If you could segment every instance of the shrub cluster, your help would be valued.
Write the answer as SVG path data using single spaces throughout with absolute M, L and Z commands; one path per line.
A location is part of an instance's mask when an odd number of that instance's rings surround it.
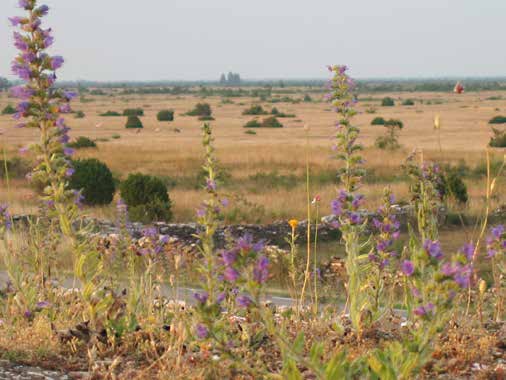
M 407 99 L 403 101 L 402 104 L 404 106 L 413 106 L 415 104 L 413 100 L 411 99 Z
M 197 103 L 194 108 L 186 113 L 186 115 L 190 116 L 209 117 L 213 114 L 212 113 L 211 106 L 207 103 Z
M 83 111 L 79 110 L 80 111 L 76 111 L 74 116 L 75 116 L 76 119 L 80 119 L 85 117 L 85 113 Z
M 505 130 L 501 130 L 494 128 L 492 128 L 493 134 L 489 142 L 489 146 L 491 147 L 498 148 L 502 148 L 506 147 L 506 128 Z
M 111 203 L 115 190 L 115 183 L 111 172 L 106 164 L 94 158 L 84 159 L 74 160 L 72 164 L 74 172 L 70 178 L 69 182 L 69 186 L 71 189 L 80 190 L 86 204 L 93 205 L 103 205 Z
M 67 146 L 75 149 L 86 148 L 94 148 L 97 146 L 95 142 L 89 138 L 84 136 L 79 136 L 76 140 L 71 142 L 67 144 Z
M 242 115 L 266 115 L 267 113 L 268 112 L 264 110 L 261 105 L 252 105 L 251 107 L 243 111 Z
M 496 116 L 489 120 L 489 124 L 502 124 L 506 123 L 506 116 Z
M 162 110 L 158 112 L 157 116 L 157 120 L 160 121 L 173 121 L 174 119 L 174 111 L 172 110 Z
M 160 178 L 139 173 L 129 174 L 127 179 L 120 184 L 120 189 L 121 197 L 128 206 L 131 220 L 147 223 L 157 220 L 169 221 L 172 217 L 171 207 L 171 203 L 166 186 Z
M 128 116 L 125 128 L 143 128 L 143 125 L 139 117 L 134 115 L 130 115 L 132 116 Z
M 125 109 L 123 112 L 123 116 L 144 116 L 144 110 L 141 108 L 131 108 L 129 109 Z
M 106 117 L 117 117 L 122 115 L 118 112 L 109 110 L 105 112 L 99 115 L 99 116 Z
M 382 100 L 381 105 L 384 106 L 394 106 L 395 104 L 395 102 L 393 98 L 389 97 L 384 97 Z
M 278 119 L 274 116 L 263 119 L 261 123 L 256 119 L 252 120 L 248 122 L 244 125 L 244 128 L 281 128 L 284 126 L 277 120 Z
M 16 108 L 9 104 L 2 110 L 2 115 L 6 115 L 15 114 L 16 112 Z
M 379 117 L 375 117 L 371 122 L 371 125 L 385 125 L 385 121 L 386 123 L 385 118 L 377 116 Z

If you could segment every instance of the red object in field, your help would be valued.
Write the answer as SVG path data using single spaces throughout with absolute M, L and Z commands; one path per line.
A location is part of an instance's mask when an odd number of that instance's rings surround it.
M 464 86 L 459 82 L 458 81 L 454 88 L 454 92 L 458 94 L 460 94 L 464 92 Z

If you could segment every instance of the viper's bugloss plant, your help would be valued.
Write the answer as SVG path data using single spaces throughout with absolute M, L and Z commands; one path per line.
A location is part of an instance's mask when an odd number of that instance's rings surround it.
M 343 187 L 339 192 L 338 197 L 332 203 L 332 210 L 337 219 L 336 227 L 340 228 L 345 245 L 346 253 L 346 268 L 348 276 L 347 294 L 350 317 L 354 327 L 360 335 L 362 327 L 362 317 L 368 308 L 367 299 L 362 290 L 363 277 L 361 268 L 363 259 L 362 251 L 363 243 L 360 239 L 366 228 L 366 222 L 361 207 L 363 203 L 364 197 L 356 192 L 360 186 L 364 171 L 361 166 L 362 158 L 359 153 L 363 148 L 357 141 L 360 130 L 351 124 L 351 119 L 356 113 L 354 107 L 356 99 L 352 92 L 355 86 L 354 82 L 347 74 L 347 66 L 328 66 L 333 76 L 327 85 L 330 91 L 326 97 L 340 117 L 336 124 L 336 142 L 333 147 L 336 157 L 343 164 L 337 173 Z
M 504 304 L 506 284 L 506 230 L 504 225 L 498 225 L 491 228 L 487 237 L 486 238 L 486 243 L 487 257 L 491 260 L 492 268 L 492 274 L 494 282 L 495 303 L 494 318 L 496 321 L 504 320 Z
M 11 94 L 20 99 L 14 118 L 19 121 L 18 128 L 39 128 L 40 142 L 29 147 L 34 154 L 38 163 L 31 174 L 32 179 L 45 185 L 41 199 L 48 218 L 57 218 L 62 234 L 70 239 L 74 256 L 74 273 L 82 287 L 82 299 L 85 305 L 84 318 L 88 319 L 92 327 L 96 327 L 97 316 L 106 309 L 110 299 L 104 294 L 101 284 L 100 275 L 103 267 L 99 252 L 90 243 L 90 239 L 85 236 L 84 230 L 75 227 L 81 204 L 82 197 L 79 192 L 71 190 L 67 186 L 69 178 L 74 172 L 69 159 L 75 151 L 68 147 L 69 138 L 68 133 L 70 129 L 61 115 L 71 112 L 70 102 L 77 94 L 55 87 L 56 72 L 64 63 L 62 56 L 52 56 L 47 53 L 47 49 L 52 46 L 54 41 L 51 28 L 46 29 L 42 28 L 42 18 L 48 14 L 49 7 L 45 5 L 38 5 L 36 0 L 20 0 L 18 5 L 26 11 L 25 16 L 10 18 L 11 25 L 19 30 L 14 32 L 14 44 L 20 52 L 12 63 L 12 72 L 26 83 L 22 85 L 11 88 Z M 52 265 L 48 265 L 48 274 Z

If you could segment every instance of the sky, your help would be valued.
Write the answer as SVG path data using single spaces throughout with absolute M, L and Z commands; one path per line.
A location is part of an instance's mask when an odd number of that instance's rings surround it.
M 65 56 L 66 63 L 59 76 L 65 80 L 133 81 L 174 80 L 217 80 L 222 72 L 239 72 L 244 79 L 326 78 L 326 64 L 347 64 L 351 69 L 351 74 L 358 78 L 506 76 L 506 28 L 504 21 L 506 14 L 506 0 L 224 0 L 46 0 L 52 11 L 44 21 L 54 29 L 55 43 L 51 53 Z M 0 0 L 0 75 L 10 79 L 10 62 L 15 54 L 12 44 L 12 32 L 6 17 L 24 13 L 17 6 L 17 0 Z

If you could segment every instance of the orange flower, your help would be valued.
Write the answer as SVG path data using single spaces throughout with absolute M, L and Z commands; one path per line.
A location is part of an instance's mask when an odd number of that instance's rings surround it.
M 288 223 L 291 227 L 293 230 L 297 228 L 298 224 L 299 223 L 297 219 L 292 219 L 288 221 Z

